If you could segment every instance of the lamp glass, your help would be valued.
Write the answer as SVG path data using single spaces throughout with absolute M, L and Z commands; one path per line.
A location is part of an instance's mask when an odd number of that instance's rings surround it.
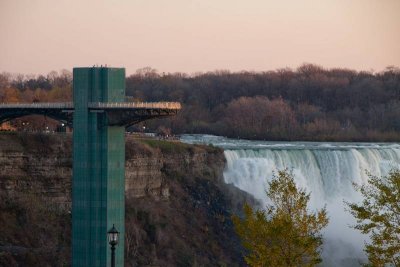
M 114 245 L 118 243 L 119 232 L 117 230 L 114 225 L 113 226 L 108 232 L 108 240 L 110 244 L 114 244 Z

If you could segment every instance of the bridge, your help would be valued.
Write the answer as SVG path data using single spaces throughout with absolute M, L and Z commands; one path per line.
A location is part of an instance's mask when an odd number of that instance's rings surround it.
M 118 247 L 115 252 L 115 266 L 122 267 L 124 263 L 125 205 L 125 127 L 150 119 L 176 115 L 181 108 L 180 102 L 159 102 L 153 103 L 125 102 L 125 69 L 119 68 L 95 67 L 91 68 L 73 68 L 73 80 L 74 102 L 57 103 L 7 104 L 0 104 L 0 123 L 16 118 L 32 114 L 44 115 L 73 126 L 73 166 L 72 189 L 72 267 L 103 267 L 110 266 L 111 257 L 107 239 L 107 231 L 114 225 L 119 230 L 121 235 Z
M 174 115 L 181 109 L 181 104 L 178 102 L 89 102 L 87 105 L 89 112 L 105 113 L 107 117 L 109 125 L 116 126 L 124 126 L 128 127 L 132 125 L 146 120 Z M 64 102 L 56 103 L 52 103 L 0 103 L 0 124 L 16 118 L 32 114 L 43 115 L 62 122 L 72 127 L 74 108 L 74 102 Z

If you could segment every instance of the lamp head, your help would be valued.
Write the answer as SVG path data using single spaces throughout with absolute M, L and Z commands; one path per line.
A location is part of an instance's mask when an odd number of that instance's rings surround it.
M 107 234 L 108 234 L 108 240 L 109 244 L 113 246 L 118 244 L 119 233 L 115 227 L 114 223 L 112 227 L 110 230 L 109 230 Z

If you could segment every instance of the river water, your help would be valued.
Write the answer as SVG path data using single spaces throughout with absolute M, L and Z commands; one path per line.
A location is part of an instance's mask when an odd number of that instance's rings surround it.
M 293 171 L 296 184 L 311 194 L 310 205 L 310 211 L 326 206 L 330 222 L 324 232 L 323 261 L 323 266 L 359 266 L 359 260 L 365 260 L 364 243 L 369 239 L 350 227 L 356 222 L 345 208 L 344 201 L 357 202 L 361 200 L 361 196 L 354 190 L 353 183 L 360 184 L 365 184 L 367 180 L 367 172 L 377 176 L 386 175 L 391 168 L 400 168 L 400 144 L 394 143 L 361 143 L 345 142 L 341 143 L 319 142 L 275 142 L 234 139 L 208 135 L 182 135 L 181 140 L 186 143 L 209 144 L 223 148 L 227 164 L 224 174 L 225 182 L 231 184 L 253 195 L 263 206 L 267 203 L 265 191 L 274 172 L 287 168 Z

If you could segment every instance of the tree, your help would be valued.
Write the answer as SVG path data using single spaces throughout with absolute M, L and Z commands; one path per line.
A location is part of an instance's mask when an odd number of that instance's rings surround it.
M 224 119 L 229 128 L 229 131 L 234 132 L 246 138 L 259 138 L 288 139 L 291 130 L 296 128 L 297 124 L 294 113 L 289 104 L 287 103 L 281 98 L 270 100 L 263 96 L 257 96 L 255 97 L 241 97 L 230 102 L 225 109 L 225 115 Z
M 16 103 L 20 101 L 20 91 L 14 88 L 8 88 L 4 89 L 4 95 L 2 101 L 3 102 L 12 103 Z
M 285 170 L 278 172 L 269 183 L 269 188 L 266 193 L 271 203 L 266 210 L 255 210 L 245 203 L 244 210 L 244 218 L 242 219 L 237 216 L 233 216 L 233 220 L 236 230 L 242 241 L 243 246 L 248 252 L 245 258 L 246 262 L 251 266 L 314 266 L 321 262 L 320 251 L 323 242 L 321 232 L 322 229 L 328 225 L 328 219 L 325 207 L 314 213 L 308 211 L 307 207 L 310 197 L 305 191 L 296 187 L 292 173 Z
M 360 204 L 352 203 L 346 203 L 350 209 L 350 213 L 356 218 L 357 224 L 352 227 L 365 234 L 369 234 L 371 242 L 365 245 L 365 250 L 368 256 L 369 264 L 365 266 L 400 266 L 400 170 L 391 170 L 387 176 L 379 177 L 369 174 L 368 183 L 361 186 L 355 185 L 356 189 L 361 193 L 364 199 Z

